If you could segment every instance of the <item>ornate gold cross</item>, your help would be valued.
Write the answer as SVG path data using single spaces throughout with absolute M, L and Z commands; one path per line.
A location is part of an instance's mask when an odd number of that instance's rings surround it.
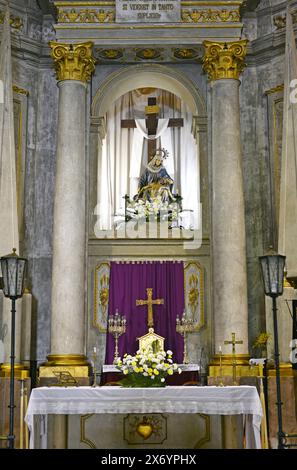
M 148 288 L 146 289 L 147 295 L 147 300 L 136 300 L 136 306 L 148 305 L 148 316 L 147 323 L 149 328 L 153 328 L 154 326 L 153 313 L 153 305 L 163 305 L 164 303 L 164 299 L 152 299 L 153 295 L 153 290 L 152 288 Z
M 236 341 L 235 338 L 236 334 L 233 332 L 231 333 L 232 337 L 232 340 L 230 341 L 227 340 L 225 341 L 224 342 L 225 345 L 230 344 L 232 344 L 232 354 L 235 355 L 235 350 L 236 344 L 243 344 L 243 341 L 241 340 Z

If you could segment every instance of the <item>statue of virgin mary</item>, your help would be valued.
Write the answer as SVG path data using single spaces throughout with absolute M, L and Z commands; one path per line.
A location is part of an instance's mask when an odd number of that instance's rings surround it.
M 164 149 L 157 149 L 153 158 L 147 165 L 145 170 L 141 176 L 139 181 L 138 192 L 136 196 L 134 196 L 134 200 L 138 201 L 140 199 L 151 202 L 154 198 L 160 197 L 162 201 L 170 203 L 176 201 L 176 200 L 172 193 L 173 186 L 174 182 L 163 165 L 163 161 L 167 158 L 168 152 Z

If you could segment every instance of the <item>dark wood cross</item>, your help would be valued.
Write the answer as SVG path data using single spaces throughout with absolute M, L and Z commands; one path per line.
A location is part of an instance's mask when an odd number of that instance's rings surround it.
M 148 99 L 148 105 L 145 109 L 146 123 L 147 130 L 149 136 L 155 136 L 157 132 L 158 124 L 159 108 L 156 103 L 156 99 L 157 98 L 153 97 Z M 150 161 L 155 154 L 157 145 L 157 139 L 148 140 L 148 160 Z M 121 121 L 121 127 L 128 129 L 136 128 L 136 124 L 134 119 L 125 119 Z M 183 127 L 183 118 L 171 118 L 169 120 L 168 127 Z
M 136 300 L 136 306 L 138 306 L 147 305 L 148 309 L 148 315 L 147 324 L 149 328 L 153 328 L 154 326 L 153 313 L 153 305 L 164 305 L 164 299 L 153 299 L 153 290 L 152 288 L 148 288 L 146 289 L 147 295 L 147 300 Z

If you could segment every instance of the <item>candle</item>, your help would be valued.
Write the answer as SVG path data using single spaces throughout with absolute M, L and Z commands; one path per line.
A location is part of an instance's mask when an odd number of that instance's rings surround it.
M 220 344 L 219 348 L 219 352 L 222 353 L 222 348 Z
M 93 349 L 94 354 L 96 354 L 97 350 L 95 346 Z

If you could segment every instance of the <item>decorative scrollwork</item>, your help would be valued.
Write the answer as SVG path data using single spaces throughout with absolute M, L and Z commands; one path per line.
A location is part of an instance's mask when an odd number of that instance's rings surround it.
M 211 80 L 226 79 L 226 78 L 233 79 L 238 79 L 245 66 L 244 58 L 245 58 L 247 47 L 247 40 L 240 40 L 242 41 L 224 43 L 222 42 L 218 42 L 204 41 L 205 53 L 203 61 L 203 68 Z
M 11 14 L 10 17 L 10 26 L 15 29 L 22 29 L 23 25 L 23 21 L 22 18 L 12 16 Z M 0 24 L 3 24 L 4 20 L 5 14 L 4 12 L 0 12 Z
M 77 80 L 85 82 L 89 81 L 94 70 L 96 62 L 92 55 L 92 49 L 93 43 L 89 42 L 81 44 L 62 44 L 51 41 L 49 44 L 52 50 L 51 54 L 54 61 L 54 65 L 57 76 L 57 80 Z
M 115 12 L 111 10 L 107 10 L 103 9 L 95 10 L 86 9 L 80 10 L 76 10 L 73 8 L 70 10 L 65 10 L 62 8 L 58 8 L 58 23 L 103 23 L 114 22 L 115 18 Z
M 200 10 L 195 9 L 191 10 L 187 10 L 183 9 L 182 12 L 182 18 L 183 22 L 207 23 L 212 22 L 240 22 L 240 14 L 239 9 L 233 10 L 224 9 L 220 10 L 216 10 L 210 9 L 204 10 L 200 9 Z

